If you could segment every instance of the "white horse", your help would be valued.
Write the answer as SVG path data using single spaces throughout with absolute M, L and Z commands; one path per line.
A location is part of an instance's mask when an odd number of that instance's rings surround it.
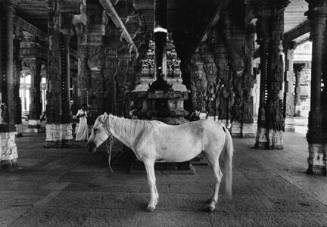
M 223 175 L 219 165 L 219 156 L 225 148 L 224 164 L 225 168 L 225 192 L 231 199 L 232 191 L 232 168 L 233 146 L 231 135 L 225 127 L 212 120 L 201 120 L 187 123 L 175 126 L 169 125 L 156 120 L 150 121 L 126 119 L 114 116 L 110 114 L 105 113 L 97 118 L 95 122 L 88 141 L 88 148 L 90 152 L 95 152 L 98 147 L 112 135 L 132 150 L 138 159 L 144 163 L 147 175 L 147 178 L 150 189 L 150 200 L 147 206 L 147 211 L 153 211 L 158 203 L 159 195 L 156 186 L 156 181 L 154 167 L 156 161 L 178 162 L 182 162 L 190 160 L 198 155 L 203 151 L 211 166 L 216 180 L 214 192 L 208 207 L 210 211 L 214 211 L 218 198 L 218 194 L 221 181 Z

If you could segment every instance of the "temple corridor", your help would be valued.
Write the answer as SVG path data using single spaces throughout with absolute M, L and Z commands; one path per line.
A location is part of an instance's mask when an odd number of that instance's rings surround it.
M 233 201 L 227 201 L 223 193 L 223 185 L 220 195 L 217 210 L 211 214 L 203 211 L 213 187 L 213 179 L 209 167 L 204 165 L 194 165 L 197 174 L 156 171 L 160 200 L 157 210 L 153 213 L 143 212 L 148 198 L 148 188 L 145 171 L 137 171 L 127 174 L 123 166 L 113 163 L 114 173 L 110 173 L 107 168 L 106 157 L 104 150 L 94 154 L 88 153 L 85 148 L 53 149 L 43 149 L 43 134 L 30 134 L 17 139 L 18 148 L 22 151 L 20 161 L 22 169 L 0 171 L 0 226 L 185 226 L 326 226 L 327 220 L 327 178 L 310 176 L 305 174 L 306 169 L 303 165 L 307 158 L 306 141 L 303 134 L 296 133 L 285 133 L 285 145 L 284 150 L 270 150 L 252 149 L 253 139 L 235 139 L 233 194 Z
M 0 0 L 0 226 L 232 226 L 327 226 L 327 0 Z M 229 148 L 231 133 L 235 146 L 233 181 L 234 199 L 228 202 L 221 187 L 217 211 L 208 213 L 203 210 L 209 202 L 209 211 L 214 211 L 221 173 L 213 148 L 223 147 L 223 139 Z M 115 137 L 126 145 L 115 143 L 112 164 L 115 172 L 110 174 L 105 147 L 110 148 Z M 209 160 L 215 171 L 215 179 L 206 161 L 196 154 L 202 150 L 211 152 Z M 155 211 L 157 197 L 153 167 L 155 162 L 160 201 Z M 97 154 L 86 152 L 87 140 L 89 150 L 95 149 L 99 140 L 105 144 Z M 208 202 L 216 179 L 217 185 L 212 200 Z M 146 213 L 144 209 L 148 199 L 149 190 L 152 196 Z M 136 162 L 136 156 L 146 164 L 147 176 L 142 162 Z

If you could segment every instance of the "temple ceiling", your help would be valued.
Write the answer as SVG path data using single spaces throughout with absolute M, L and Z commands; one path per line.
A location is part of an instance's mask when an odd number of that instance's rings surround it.
M 44 31 L 47 31 L 48 15 L 48 1 L 46 0 L 16 0 L 17 3 L 16 8 L 16 12 L 18 15 Z M 80 0 L 62 0 L 62 11 L 67 12 L 75 13 L 78 14 L 79 12 Z
M 202 38 L 209 24 L 212 23 L 213 18 L 219 16 L 219 10 L 224 11 L 225 9 L 223 5 L 232 4 L 232 5 L 243 4 L 244 0 L 177 0 L 167 0 L 167 20 L 168 30 L 173 33 L 173 39 L 175 40 L 177 50 L 182 50 L 190 53 Z M 17 3 L 16 8 L 17 15 L 47 33 L 48 13 L 48 1 L 42 0 L 16 0 Z M 154 12 L 153 0 L 112 0 L 119 16 L 124 19 L 129 15 L 124 15 L 126 12 L 126 2 L 133 2 L 133 7 L 143 16 L 147 31 L 153 31 Z M 290 4 L 285 8 L 285 19 L 284 32 L 288 32 L 294 30 L 300 24 L 308 20 L 304 14 L 308 8 L 308 3 L 304 0 L 290 0 Z M 67 13 L 78 14 L 81 0 L 62 0 L 62 11 Z M 241 15 L 237 14 L 238 7 L 231 7 L 235 12 L 236 17 Z M 90 1 L 97 1 L 95 0 L 87 0 Z M 248 0 L 244 2 L 250 2 Z

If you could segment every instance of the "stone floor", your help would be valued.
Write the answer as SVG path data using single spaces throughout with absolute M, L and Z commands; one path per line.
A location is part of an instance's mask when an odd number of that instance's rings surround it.
M 19 151 L 19 164 L 23 169 L 14 171 L 6 170 L 0 170 L 0 226 L 146 226 L 327 226 L 327 177 L 317 176 L 309 176 L 304 173 L 306 169 L 307 145 L 304 135 L 296 133 L 285 133 L 285 150 L 256 150 L 251 148 L 254 143 L 253 139 L 234 139 L 235 144 L 233 192 L 233 199 L 229 202 L 221 192 L 216 212 L 210 213 L 205 212 L 206 202 L 212 190 L 213 178 L 208 166 L 195 165 L 197 175 L 169 173 L 162 171 L 156 172 L 158 189 L 160 194 L 160 202 L 155 212 L 149 213 L 144 211 L 145 205 L 148 198 L 148 190 L 145 173 L 140 170 L 129 174 L 118 166 L 114 166 L 115 172 L 110 174 L 106 166 L 106 154 L 102 152 L 90 154 L 84 148 L 58 149 L 43 149 L 44 134 L 35 135 L 29 134 L 17 139 L 17 143 Z

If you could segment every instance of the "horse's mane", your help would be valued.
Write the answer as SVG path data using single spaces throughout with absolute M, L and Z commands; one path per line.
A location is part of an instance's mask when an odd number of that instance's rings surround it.
M 144 120 L 133 119 L 129 119 L 121 117 L 118 117 L 113 115 L 109 115 L 110 128 L 111 127 L 117 133 L 123 136 L 125 136 L 129 137 L 135 135 L 142 130 L 146 128 L 150 129 L 151 128 L 153 127 L 153 122 Z

